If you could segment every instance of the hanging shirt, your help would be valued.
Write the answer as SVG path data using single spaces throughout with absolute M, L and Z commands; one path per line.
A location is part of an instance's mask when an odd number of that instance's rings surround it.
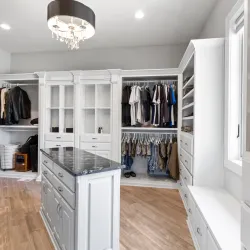
M 136 105 L 135 107 L 136 95 L 135 97 L 136 92 L 135 90 L 136 86 L 133 86 L 131 89 L 130 99 L 129 100 L 131 117 L 131 126 L 137 125 L 136 124 Z
M 7 91 L 8 91 L 5 87 L 3 90 L 2 88 L 1 95 L 1 119 L 5 118 L 4 117 L 5 109 L 6 105 L 5 107 L 6 103 L 6 99 L 5 96 Z
M 143 121 L 142 116 L 142 111 L 141 96 L 141 88 L 138 86 L 136 86 L 135 91 L 135 98 L 136 114 L 136 121 L 140 123 L 144 122 Z
M 123 88 L 122 95 L 122 125 L 125 126 L 131 126 L 131 113 L 129 101 L 131 93 L 131 86 L 126 86 Z

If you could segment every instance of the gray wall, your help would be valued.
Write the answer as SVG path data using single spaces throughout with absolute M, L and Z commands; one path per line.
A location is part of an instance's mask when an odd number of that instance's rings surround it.
M 238 1 L 236 0 L 219 0 L 207 21 L 200 35 L 200 38 L 214 38 L 225 37 L 225 21 L 228 14 L 236 3 Z
M 87 70 L 110 69 L 146 69 L 169 68 L 174 68 L 178 66 L 188 44 L 180 44 L 182 45 L 159 46 L 141 47 L 121 48 L 107 49 L 87 50 L 59 52 L 43 52 L 19 54 L 12 54 L 11 63 L 11 73 L 19 73 L 41 71 L 45 70 L 49 71 L 60 70 Z
M 11 57 L 10 53 L 8 53 L 0 49 L 0 59 L 1 57 L 0 64 L 0 74 L 5 73 L 9 73 L 10 71 Z

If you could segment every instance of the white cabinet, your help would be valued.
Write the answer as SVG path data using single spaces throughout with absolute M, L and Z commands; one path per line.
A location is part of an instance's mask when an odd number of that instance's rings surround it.
M 220 250 L 220 249 L 217 245 L 214 239 L 213 238 L 213 237 L 210 231 L 208 229 L 207 231 L 207 245 L 206 249 L 209 250 Z
M 62 233 L 62 249 L 66 250 L 70 250 L 75 249 L 74 246 L 74 228 L 74 222 L 75 218 L 74 214 L 74 210 L 72 210 L 68 204 L 62 199 L 61 200 L 61 206 L 59 210 L 60 217 L 62 224 L 61 222 L 62 229 L 61 227 Z
M 207 250 L 206 246 L 207 244 L 207 227 L 203 218 L 202 217 L 201 213 L 198 210 L 198 208 L 195 209 L 197 209 L 196 212 L 195 224 L 196 224 L 195 234 L 197 238 L 200 248 L 200 250 Z

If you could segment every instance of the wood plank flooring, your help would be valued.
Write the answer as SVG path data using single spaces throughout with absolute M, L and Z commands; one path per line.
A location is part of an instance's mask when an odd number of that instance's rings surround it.
M 150 188 L 126 187 L 121 187 L 121 234 L 120 241 L 122 250 L 195 250 L 186 223 L 186 213 L 177 190 L 156 189 Z M 8 179 L 0 178 L 0 250 L 53 250 L 53 247 L 39 214 L 40 204 L 40 184 L 33 181 L 29 182 L 20 182 L 15 179 Z

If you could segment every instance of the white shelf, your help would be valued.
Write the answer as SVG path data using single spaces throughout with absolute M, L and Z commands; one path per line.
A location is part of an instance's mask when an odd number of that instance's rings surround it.
M 183 107 L 182 110 L 185 110 L 189 108 L 194 106 L 194 102 L 191 103 Z
M 11 131 L 16 130 L 16 131 L 31 130 L 38 130 L 38 125 L 2 125 L 1 124 L 0 129 Z
M 96 108 L 94 107 L 84 107 L 81 109 L 86 110 L 92 110 Z
M 57 107 L 48 107 L 48 109 L 53 110 L 59 110 L 61 108 Z
M 183 120 L 193 120 L 194 118 L 194 116 L 190 116 L 186 117 L 183 117 Z
M 183 90 L 189 86 L 193 86 L 194 84 L 194 74 L 189 80 L 183 87 Z
M 194 96 L 194 89 L 191 90 L 191 91 L 186 94 L 183 98 L 184 101 L 186 99 Z
M 64 107 L 61 109 L 69 110 L 73 110 L 75 108 L 73 107 Z
M 155 132 L 159 131 L 157 132 L 161 131 L 159 132 L 166 131 L 178 131 L 178 129 L 176 128 L 165 128 L 149 127 L 122 127 L 122 131 L 145 131 L 149 132 L 150 131 Z
M 111 107 L 97 107 L 97 109 L 111 109 Z

